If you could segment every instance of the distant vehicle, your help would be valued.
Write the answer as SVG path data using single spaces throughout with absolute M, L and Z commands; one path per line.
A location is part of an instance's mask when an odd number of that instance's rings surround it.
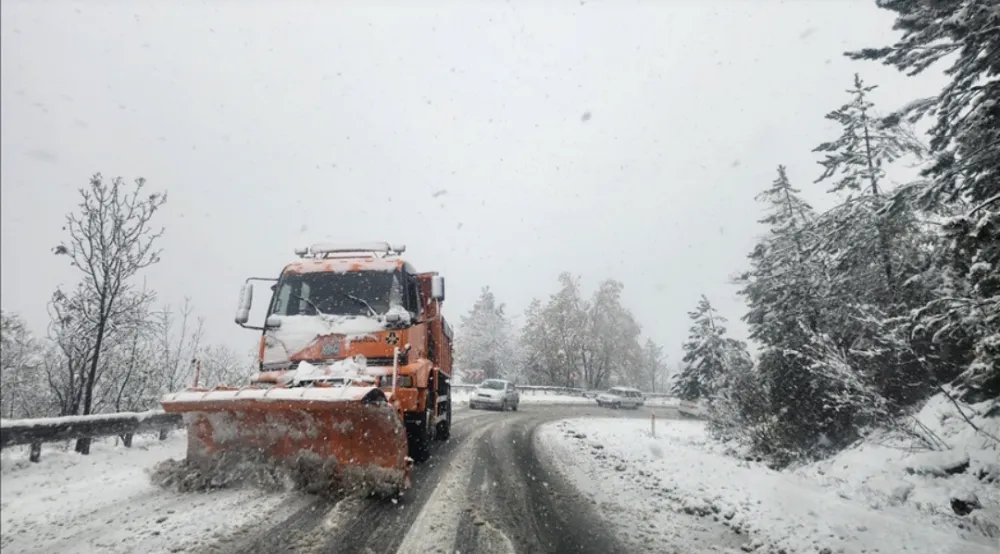
M 614 387 L 600 394 L 596 397 L 597 405 L 604 407 L 609 407 L 617 409 L 626 408 L 637 409 L 644 404 L 645 399 L 641 391 L 637 389 L 626 387 Z
M 519 392 L 514 384 L 508 380 L 496 379 L 489 379 L 484 381 L 473 390 L 469 404 L 470 409 L 476 409 L 482 407 L 494 408 L 503 411 L 510 409 L 514 411 L 518 410 L 519 400 Z

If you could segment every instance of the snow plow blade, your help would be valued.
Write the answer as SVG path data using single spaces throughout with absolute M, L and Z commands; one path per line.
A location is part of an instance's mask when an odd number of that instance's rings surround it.
M 382 492 L 399 493 L 410 486 L 412 461 L 407 455 L 406 429 L 401 416 L 379 388 L 350 386 L 344 387 L 315 386 L 200 390 L 191 390 L 167 395 L 160 400 L 165 413 L 182 413 L 188 432 L 187 463 L 208 470 L 223 459 L 245 459 L 282 464 L 300 471 L 305 469 L 318 480 L 341 487 L 368 486 Z

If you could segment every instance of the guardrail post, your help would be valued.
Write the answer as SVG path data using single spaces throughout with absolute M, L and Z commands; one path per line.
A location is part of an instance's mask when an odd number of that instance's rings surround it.
M 161 428 L 159 432 L 159 440 L 163 441 L 167 439 L 168 433 L 168 429 L 164 428 Z
M 29 461 L 36 463 L 40 462 L 42 442 L 32 442 L 30 445 Z
M 655 427 L 656 421 L 655 413 L 651 411 L 651 434 L 652 438 L 656 438 L 656 431 Z
M 124 435 L 123 434 L 122 439 L 123 445 L 127 448 L 131 448 L 133 441 L 133 435 L 132 433 L 128 433 Z

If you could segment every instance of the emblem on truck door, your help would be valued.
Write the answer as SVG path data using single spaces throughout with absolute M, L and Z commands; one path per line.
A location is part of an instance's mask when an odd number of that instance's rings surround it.
M 386 338 L 386 342 L 390 345 L 396 345 L 399 341 L 397 334 L 394 332 L 390 332 L 387 336 Z
M 323 345 L 321 351 L 321 355 L 326 356 L 336 356 L 340 354 L 341 350 L 341 346 L 339 342 L 330 342 Z

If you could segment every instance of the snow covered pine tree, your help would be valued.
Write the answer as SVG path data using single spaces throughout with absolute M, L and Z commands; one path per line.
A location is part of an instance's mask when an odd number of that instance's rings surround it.
M 711 305 L 708 299 L 702 295 L 695 310 L 688 314 L 693 323 L 690 328 L 688 340 L 682 346 L 685 353 L 683 358 L 684 368 L 673 384 L 673 391 L 676 396 L 684 400 L 695 401 L 703 399 L 711 403 L 715 395 L 725 384 L 729 372 L 736 370 L 744 370 L 752 364 L 744 343 L 726 336 L 725 320 Z
M 1000 13 L 995 0 L 969 0 L 962 2 L 918 2 L 910 0 L 878 0 L 878 6 L 898 13 L 894 26 L 903 36 L 892 45 L 846 53 L 853 59 L 879 60 L 913 76 L 947 58 L 953 61 L 945 73 L 952 79 L 937 96 L 912 103 L 898 114 L 915 121 L 925 116 L 936 116 L 930 147 L 935 161 L 922 172 L 928 180 L 911 184 L 910 196 L 920 199 L 923 209 L 951 215 L 941 227 L 949 245 L 935 264 L 935 273 L 943 276 L 933 297 L 913 313 L 913 332 L 935 343 L 944 362 L 962 368 L 957 381 L 969 401 L 1000 397 L 1000 108 L 1000 32 L 996 32 Z

